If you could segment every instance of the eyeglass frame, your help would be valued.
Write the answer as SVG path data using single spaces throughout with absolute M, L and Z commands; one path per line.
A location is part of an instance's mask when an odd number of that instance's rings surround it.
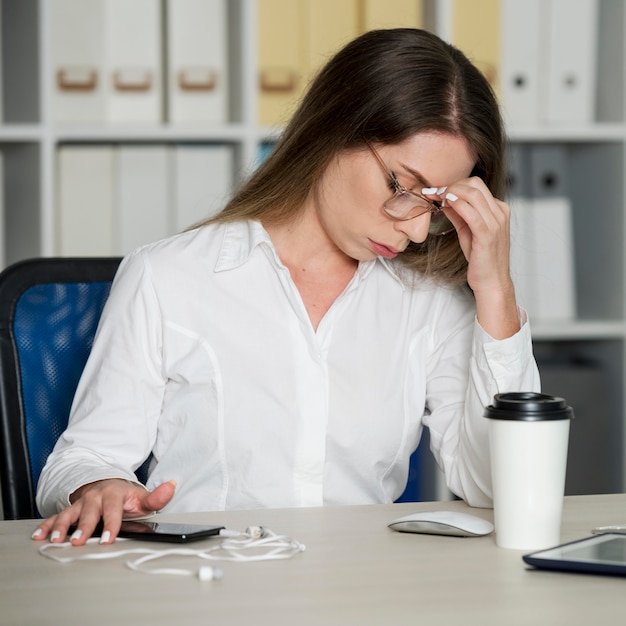
M 386 165 L 382 158 L 374 148 L 370 141 L 366 140 L 364 141 L 374 156 L 382 170 L 387 177 L 393 187 L 394 195 L 388 200 L 383 203 L 382 208 L 386 215 L 395 220 L 400 221 L 407 221 L 428 213 L 435 215 L 440 214 L 444 216 L 441 205 L 435 201 L 431 200 L 426 197 L 407 188 L 400 184 L 395 173 Z M 390 213 L 387 204 L 402 194 L 409 194 L 427 203 L 428 207 L 424 207 L 424 210 L 415 214 L 410 214 L 413 209 L 410 209 L 407 216 L 403 217 L 399 217 Z M 429 230 L 429 235 L 437 237 L 444 236 L 454 231 L 454 227 L 450 222 L 450 229 L 440 233 L 431 233 Z M 413 208 L 417 207 L 420 208 L 416 204 Z

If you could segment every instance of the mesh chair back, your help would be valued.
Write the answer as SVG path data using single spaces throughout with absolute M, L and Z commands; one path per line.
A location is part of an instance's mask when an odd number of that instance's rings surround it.
M 44 464 L 56 441 L 66 427 L 74 393 L 93 343 L 94 335 L 120 259 L 38 259 L 22 262 L 8 268 L 0 276 L 0 414 L 2 453 L 0 464 L 4 514 L 7 519 L 29 518 L 37 515 L 34 499 L 36 484 Z

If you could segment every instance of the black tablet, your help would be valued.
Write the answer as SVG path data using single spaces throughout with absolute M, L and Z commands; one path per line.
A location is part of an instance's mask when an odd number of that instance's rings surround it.
M 547 549 L 528 554 L 522 557 L 525 562 L 533 567 L 552 570 L 626 576 L 626 534 L 608 533 L 593 536 Z

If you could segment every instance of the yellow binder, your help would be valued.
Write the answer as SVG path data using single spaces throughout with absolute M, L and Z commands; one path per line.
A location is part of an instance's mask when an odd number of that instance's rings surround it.
M 487 78 L 494 90 L 498 93 L 500 77 L 500 0 L 454 0 L 452 15 L 452 43 L 466 54 Z
M 361 0 L 360 7 L 360 19 L 361 29 L 363 32 L 374 29 L 404 27 L 411 28 L 423 28 L 423 9 L 422 2 L 418 0 Z
M 302 0 L 258 0 L 258 56 L 259 96 L 259 123 L 269 125 L 283 124 L 287 122 L 301 94 L 305 81 L 303 73 L 304 58 L 301 44 L 303 16 L 305 6 Z

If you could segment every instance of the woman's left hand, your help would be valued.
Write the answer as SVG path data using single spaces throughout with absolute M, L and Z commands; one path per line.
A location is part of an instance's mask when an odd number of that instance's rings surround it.
M 445 214 L 456 229 L 460 246 L 468 262 L 467 281 L 476 298 L 478 322 L 492 337 L 500 339 L 509 337 L 519 330 L 519 319 L 514 288 L 510 274 L 510 208 L 506 203 L 494 198 L 484 182 L 479 177 L 472 177 L 455 183 L 435 194 L 428 194 L 429 198 L 442 201 Z

